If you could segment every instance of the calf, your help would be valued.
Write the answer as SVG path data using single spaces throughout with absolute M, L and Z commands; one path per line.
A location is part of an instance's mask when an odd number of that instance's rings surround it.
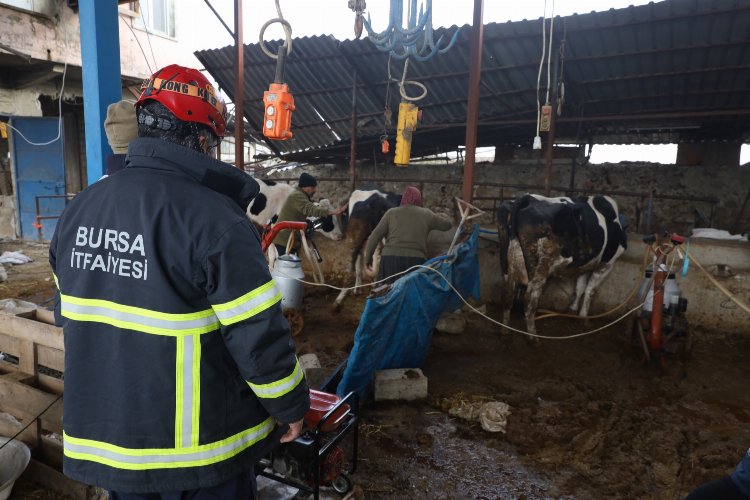
M 619 216 L 616 201 L 605 196 L 547 198 L 536 195 L 526 195 L 512 203 L 503 203 L 498 209 L 497 220 L 503 278 L 502 300 L 504 309 L 503 320 L 507 325 L 515 291 L 518 285 L 526 286 L 523 303 L 527 332 L 536 333 L 534 320 L 538 302 L 550 275 L 577 276 L 576 293 L 570 305 L 571 310 L 583 316 L 588 314 L 591 298 L 596 288 L 612 269 L 614 262 L 627 248 L 627 237 Z M 583 300 L 579 311 L 578 305 L 582 296 Z
M 262 228 L 269 224 L 280 211 L 287 198 L 295 189 L 288 184 L 258 179 L 258 183 L 260 187 L 260 192 L 248 207 L 247 212 L 248 217 L 257 225 Z M 324 218 L 323 225 L 317 230 L 323 235 L 335 241 L 340 241 L 343 237 L 342 222 L 340 216 L 329 216 Z M 324 199 L 319 201 L 319 205 L 330 210 L 331 206 L 330 200 Z
M 350 195 L 348 207 L 349 212 L 345 240 L 347 245 L 351 252 L 349 271 L 355 275 L 355 286 L 361 286 L 364 265 L 363 256 L 364 247 L 371 233 L 380 221 L 387 210 L 400 205 L 401 195 L 375 190 L 356 190 Z M 342 290 L 335 300 L 335 307 L 339 308 L 349 291 Z M 355 288 L 354 293 L 358 293 L 359 289 Z

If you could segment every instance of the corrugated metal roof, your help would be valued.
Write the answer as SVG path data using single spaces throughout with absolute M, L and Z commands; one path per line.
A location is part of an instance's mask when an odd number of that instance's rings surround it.
M 595 143 L 624 143 L 685 142 L 707 140 L 748 141 L 750 133 L 750 0 L 669 0 L 640 6 L 555 18 L 553 54 L 560 52 L 565 96 L 556 125 L 556 142 Z M 366 39 L 340 42 L 328 35 L 296 39 L 286 67 L 286 80 L 295 98 L 292 140 L 271 143 L 285 158 L 301 160 L 341 159 L 349 156 L 353 73 L 357 72 L 358 156 L 369 158 L 383 130 L 386 97 L 388 56 Z M 484 25 L 484 34 L 478 145 L 530 145 L 535 134 L 537 79 L 542 48 L 542 19 Z M 428 96 L 417 103 L 424 112 L 413 141 L 412 155 L 451 150 L 464 143 L 471 26 L 463 26 L 453 49 L 424 63 L 410 62 L 407 78 L 427 84 Z M 275 61 L 264 55 L 257 44 L 245 45 L 245 114 L 260 141 L 259 125 L 263 115 L 262 96 L 274 76 Z M 195 52 L 199 59 L 231 99 L 233 95 L 233 47 Z M 394 114 L 389 133 L 393 135 L 399 99 L 397 86 L 391 82 L 389 102 Z M 400 79 L 403 61 L 391 60 L 392 77 Z M 436 36 L 450 36 L 457 27 L 436 29 Z M 546 80 L 546 64 L 542 76 L 542 88 Z M 274 51 L 279 41 L 268 44 Z

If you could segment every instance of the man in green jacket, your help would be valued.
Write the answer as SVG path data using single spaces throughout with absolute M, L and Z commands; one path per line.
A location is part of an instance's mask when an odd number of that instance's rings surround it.
M 348 204 L 345 204 L 339 208 L 334 210 L 329 210 L 318 205 L 312 202 L 311 197 L 315 194 L 317 187 L 317 181 L 314 176 L 307 173 L 302 173 L 299 178 L 297 188 L 287 198 L 278 215 L 277 223 L 285 221 L 304 221 L 309 217 L 323 217 L 342 214 L 347 208 Z M 287 245 L 291 234 L 291 230 L 285 229 L 280 231 L 274 240 L 279 255 L 285 254 Z
M 381 240 L 385 237 L 385 242 L 379 267 L 378 280 L 382 280 L 398 274 L 415 265 L 420 265 L 425 262 L 427 255 L 427 236 L 432 229 L 443 231 L 451 229 L 452 222 L 439 216 L 428 209 L 422 207 L 422 199 L 421 192 L 416 187 L 410 186 L 405 190 L 399 206 L 388 210 L 368 238 L 365 254 L 365 263 L 371 268 L 374 251 Z M 399 277 L 395 277 L 388 282 L 394 281 Z

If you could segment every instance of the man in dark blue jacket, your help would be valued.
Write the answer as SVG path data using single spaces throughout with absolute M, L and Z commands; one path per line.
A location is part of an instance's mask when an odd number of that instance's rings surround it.
M 297 438 L 310 403 L 308 391 L 280 305 L 281 297 L 261 253 L 259 237 L 244 212 L 259 186 L 247 175 L 211 157 L 225 129 L 224 105 L 200 71 L 174 65 L 165 67 L 145 82 L 137 107 L 139 137 L 130 143 L 125 169 L 86 188 L 69 205 L 60 219 L 50 247 L 50 261 L 60 293 L 56 311 L 65 333 L 64 473 L 78 481 L 106 488 L 113 499 L 193 498 L 252 498 L 255 489 L 254 464 L 274 446 Z

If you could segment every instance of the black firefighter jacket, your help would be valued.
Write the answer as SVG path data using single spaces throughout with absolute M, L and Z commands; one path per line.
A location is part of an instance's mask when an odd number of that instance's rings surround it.
M 258 191 L 257 183 L 248 176 L 208 156 L 158 139 L 138 138 L 130 144 L 126 168 L 117 175 L 100 180 L 75 197 L 60 218 L 50 248 L 50 260 L 59 290 L 58 317 L 65 334 L 64 473 L 78 481 L 121 492 L 161 492 L 193 489 L 223 483 L 249 468 L 278 441 L 283 429 L 276 426 L 275 419 L 286 424 L 301 419 L 309 407 L 309 394 L 280 305 L 281 295 L 262 255 L 258 236 L 243 210 Z

